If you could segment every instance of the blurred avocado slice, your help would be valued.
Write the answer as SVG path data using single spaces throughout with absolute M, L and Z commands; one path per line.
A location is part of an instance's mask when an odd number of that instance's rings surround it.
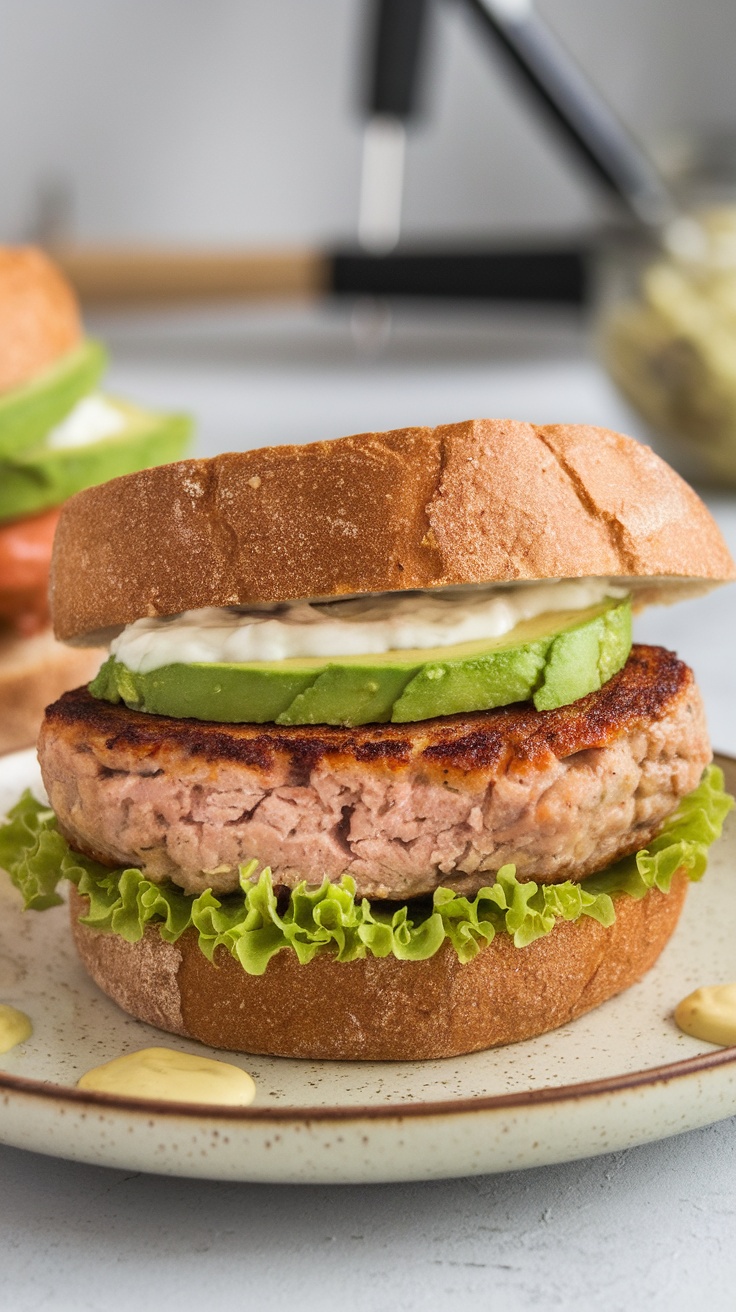
M 88 397 L 81 401 L 59 427 L 48 433 L 44 441 L 0 464 L 0 522 L 39 512 L 59 504 L 78 491 L 128 473 L 178 459 L 187 447 L 191 430 L 191 418 L 180 414 L 169 415 L 144 410 L 130 403 L 107 397 Z M 90 426 L 85 413 L 93 406 L 97 407 Z
M 574 701 L 599 687 L 626 663 L 631 646 L 631 606 L 628 600 L 607 602 L 583 611 L 548 614 L 522 623 L 501 638 L 427 650 L 398 651 L 331 662 L 315 658 L 244 664 L 173 664 L 139 675 L 111 656 L 89 688 L 94 696 L 150 713 L 228 723 L 330 724 L 352 726 L 369 723 L 418 721 L 434 717 L 493 708 L 532 699 L 537 709 L 551 709 Z
M 91 339 L 85 339 L 79 347 L 64 356 L 32 382 L 0 395 L 0 458 L 11 457 L 42 440 L 47 432 L 64 419 L 80 399 L 94 390 L 107 363 L 106 352 L 101 344 Z

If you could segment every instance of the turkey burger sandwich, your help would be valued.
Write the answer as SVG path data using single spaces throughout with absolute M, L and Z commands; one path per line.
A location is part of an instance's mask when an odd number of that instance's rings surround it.
M 52 611 L 57 638 L 74 645 L 111 643 L 111 655 L 90 685 L 66 694 L 47 710 L 38 750 L 51 810 L 26 795 L 0 833 L 0 858 L 32 908 L 52 905 L 60 878 L 71 882 L 71 923 L 80 957 L 97 984 L 129 1013 L 164 1029 L 236 1051 L 334 1059 L 435 1059 L 524 1039 L 565 1023 L 627 987 L 652 966 L 676 926 L 690 880 L 698 880 L 730 804 L 712 760 L 701 700 L 691 671 L 671 651 L 631 644 L 631 607 L 686 598 L 736 576 L 718 527 L 694 492 L 647 448 L 605 429 L 481 420 L 191 460 L 127 476 L 74 496 L 61 511 L 52 567 Z

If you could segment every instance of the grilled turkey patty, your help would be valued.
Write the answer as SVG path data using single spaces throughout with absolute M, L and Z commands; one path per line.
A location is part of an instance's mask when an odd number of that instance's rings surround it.
M 288 886 L 351 874 L 360 896 L 406 900 L 444 886 L 473 895 L 506 863 L 514 863 L 520 877 L 550 882 L 580 878 L 645 845 L 684 795 L 695 787 L 711 755 L 700 696 L 689 668 L 662 648 L 635 646 L 625 667 L 599 691 L 558 710 L 537 713 L 530 704 L 409 724 L 334 728 L 324 726 L 226 725 L 148 715 L 95 699 L 84 688 L 68 693 L 48 708 L 39 741 L 39 758 L 50 801 L 72 846 L 112 866 L 139 866 L 152 881 L 171 880 L 191 894 L 209 887 L 222 894 L 238 887 L 238 865 L 254 857 L 272 869 L 274 882 Z

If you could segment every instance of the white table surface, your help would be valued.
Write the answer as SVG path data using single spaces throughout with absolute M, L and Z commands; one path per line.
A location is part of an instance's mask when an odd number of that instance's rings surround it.
M 324 1187 L 255 1186 L 172 1180 L 84 1166 L 0 1147 L 0 1308 L 78 1310 L 239 1308 L 319 1310 L 393 1308 L 594 1309 L 690 1309 L 704 1299 L 711 1312 L 736 1308 L 736 1119 L 659 1144 L 571 1164 L 502 1176 L 406 1186 Z M 191 410 L 198 417 L 198 453 L 485 415 L 600 424 L 644 436 L 642 425 L 619 399 L 595 363 L 575 321 L 471 312 L 403 312 L 391 321 L 368 305 L 355 314 L 260 311 L 100 320 L 94 327 L 106 336 L 115 357 L 109 388 L 145 402 Z M 648 614 L 639 622 L 638 637 L 672 646 L 695 668 L 705 696 L 715 745 L 736 754 L 736 703 L 731 642 L 736 641 L 736 590 Z M 736 498 L 717 492 L 707 497 L 736 554 Z

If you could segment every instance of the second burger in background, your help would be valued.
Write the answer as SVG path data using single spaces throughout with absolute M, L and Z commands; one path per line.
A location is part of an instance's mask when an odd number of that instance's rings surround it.
M 75 651 L 56 642 L 49 626 L 47 591 L 52 542 L 61 504 L 74 493 L 108 479 L 180 457 L 187 446 L 191 425 L 187 416 L 156 414 L 95 392 L 107 361 L 103 347 L 85 336 L 75 293 L 57 268 L 41 251 L 31 248 L 0 248 L 0 753 L 32 745 L 45 706 L 64 690 L 92 676 L 100 661 L 100 652 Z

